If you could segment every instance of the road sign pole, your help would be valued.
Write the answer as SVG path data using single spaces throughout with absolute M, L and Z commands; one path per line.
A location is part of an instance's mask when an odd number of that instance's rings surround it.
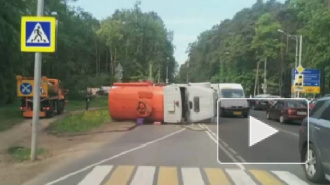
M 299 66 L 301 66 L 302 60 L 302 36 L 301 34 L 299 38 L 300 42 L 299 55 Z M 297 96 L 299 99 L 300 97 L 300 91 L 298 91 Z
M 31 148 L 31 161 L 34 161 L 36 158 L 38 131 L 39 120 L 40 104 L 40 90 L 39 92 L 41 81 L 41 71 L 42 57 L 42 53 L 38 52 L 36 53 L 35 54 L 35 59 L 34 80 L 34 85 L 33 106 L 33 112 L 32 127 Z M 37 9 L 37 16 L 43 16 L 44 8 L 44 0 L 38 0 Z
M 300 35 L 300 43 L 299 56 L 299 66 L 303 65 L 301 64 L 302 62 L 302 43 L 303 45 L 302 41 L 303 42 L 302 38 L 303 40 L 302 35 Z

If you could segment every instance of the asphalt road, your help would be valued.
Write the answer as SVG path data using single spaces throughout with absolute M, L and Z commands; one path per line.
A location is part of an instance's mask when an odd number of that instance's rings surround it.
M 232 158 L 235 157 L 237 162 L 250 163 L 301 163 L 299 155 L 299 150 L 298 146 L 299 140 L 298 134 L 299 124 L 295 123 L 286 124 L 282 124 L 276 121 L 266 119 L 266 115 L 265 111 L 251 111 L 250 115 L 268 125 L 279 130 L 278 133 L 266 139 L 261 142 L 249 147 L 249 118 L 232 117 L 220 118 L 219 121 L 219 148 L 220 146 L 219 159 L 222 162 L 233 162 L 233 160 L 228 160 L 222 156 L 226 155 L 221 148 L 226 148 L 232 154 Z
M 129 184 L 134 185 L 173 185 L 182 184 L 186 185 L 219 184 L 223 185 L 228 184 L 250 185 L 259 184 L 275 185 L 280 184 L 300 185 L 309 184 L 305 178 L 301 165 L 288 164 L 276 165 L 219 164 L 217 160 L 217 126 L 214 124 L 199 124 L 188 128 L 175 125 L 148 125 L 140 126 L 129 132 L 123 133 L 118 137 L 86 157 L 64 164 L 61 168 L 54 171 L 51 169 L 31 181 L 26 185 L 40 185 L 44 184 L 51 185 L 113 185 Z M 235 133 L 224 135 L 219 135 L 221 140 L 226 140 L 228 147 L 233 148 L 242 159 L 247 160 L 266 160 L 263 154 L 265 148 L 258 149 L 259 154 L 250 155 L 249 152 L 244 151 L 245 138 L 248 131 L 243 124 L 245 124 L 244 119 L 240 118 L 227 118 L 226 122 L 219 125 L 220 129 L 230 131 L 227 121 L 235 124 L 234 128 L 242 127 L 240 133 Z M 277 147 L 271 150 L 277 154 L 281 154 L 278 160 L 287 159 L 296 159 L 298 154 L 296 149 L 297 145 L 297 135 L 298 125 L 282 125 L 276 122 L 270 122 L 275 126 L 291 133 L 291 134 L 283 132 L 283 137 L 279 137 L 275 144 L 282 142 L 285 148 Z M 232 158 L 231 153 L 219 152 L 221 159 L 225 161 L 238 160 L 236 157 Z M 253 112 L 258 119 L 263 119 L 263 112 Z M 292 144 L 292 149 L 288 150 L 289 144 Z

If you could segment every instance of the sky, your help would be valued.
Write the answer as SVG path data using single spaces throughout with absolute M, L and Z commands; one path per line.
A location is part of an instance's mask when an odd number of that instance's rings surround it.
M 141 9 L 145 12 L 152 11 L 156 12 L 163 20 L 167 29 L 170 31 L 174 31 L 174 37 L 173 42 L 175 46 L 175 51 L 174 56 L 179 64 L 183 64 L 187 59 L 187 55 L 186 51 L 189 43 L 196 41 L 199 34 L 209 29 L 214 25 L 219 24 L 222 20 L 230 18 L 231 19 L 241 9 L 250 7 L 258 0 L 142 0 Z M 116 9 L 125 9 L 132 8 L 137 0 L 79 0 L 74 5 L 80 7 L 86 11 L 89 12 L 95 17 L 100 20 L 104 19 L 112 15 Z

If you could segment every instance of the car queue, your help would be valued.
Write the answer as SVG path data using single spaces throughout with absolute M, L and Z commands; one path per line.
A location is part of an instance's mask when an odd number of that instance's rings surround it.
M 257 110 L 262 106 L 255 106 L 260 104 L 260 102 L 266 102 L 266 105 L 262 108 L 264 109 L 268 120 L 276 120 L 282 123 L 289 123 L 292 121 L 300 121 L 301 123 L 299 130 L 299 153 L 303 168 L 307 179 L 312 182 L 319 183 L 330 182 L 330 109 L 330 96 L 324 96 L 323 98 L 313 99 L 307 102 L 306 100 L 290 99 L 273 99 L 263 96 L 256 96 L 255 100 L 250 101 L 250 109 Z

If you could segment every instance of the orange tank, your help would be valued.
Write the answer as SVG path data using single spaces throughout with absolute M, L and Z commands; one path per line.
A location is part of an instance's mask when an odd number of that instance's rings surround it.
M 109 112 L 113 120 L 134 120 L 138 118 L 144 118 L 151 121 L 164 121 L 163 108 L 163 86 L 155 86 L 151 83 L 114 83 L 110 91 L 109 96 Z

